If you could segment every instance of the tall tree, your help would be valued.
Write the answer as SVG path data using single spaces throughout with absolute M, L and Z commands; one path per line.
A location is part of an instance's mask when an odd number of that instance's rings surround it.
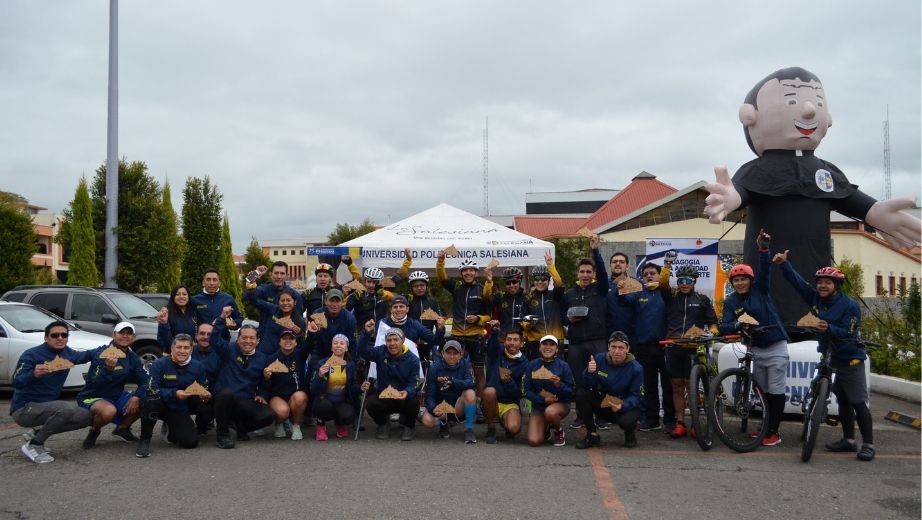
M 204 271 L 209 268 L 219 268 L 221 255 L 222 225 L 221 217 L 223 197 L 207 175 L 204 179 L 193 177 L 187 179 L 183 194 L 182 223 L 182 232 L 186 247 L 186 253 L 182 263 L 182 283 L 188 287 L 192 295 L 202 290 L 201 282 Z
M 31 218 L 24 210 L 21 203 L 7 197 L 0 197 L 0 294 L 18 285 L 32 283 L 35 278 L 35 271 L 30 258 L 37 250 L 36 244 L 37 238 L 32 223 Z
M 128 161 L 123 159 L 119 161 L 118 227 L 114 230 L 118 237 L 118 268 L 116 272 L 116 284 L 127 291 L 139 292 L 155 287 L 163 267 L 161 253 L 165 248 L 163 244 L 164 237 L 159 220 L 162 191 L 158 181 L 149 175 L 147 164 L 142 161 Z M 93 223 L 96 235 L 96 263 L 99 274 L 104 272 L 106 211 L 106 165 L 102 164 L 97 170 L 91 188 L 91 197 L 93 209 Z
M 375 227 L 367 217 L 359 225 L 355 226 L 345 223 L 337 224 L 333 231 L 328 236 L 328 243 L 331 245 L 337 245 L 374 231 Z
M 242 304 L 241 277 L 237 269 L 233 254 L 229 222 L 229 218 L 225 212 L 223 220 L 221 239 L 221 257 L 218 269 L 221 277 L 222 285 L 222 290 L 233 296 L 237 303 L 239 309 Z
M 171 292 L 174 287 L 180 283 L 182 262 L 185 244 L 179 234 L 179 219 L 173 207 L 171 196 L 171 188 L 169 182 L 165 182 L 162 190 L 161 209 L 157 219 L 162 221 L 161 227 L 164 235 L 162 243 L 163 247 L 161 254 L 163 268 L 157 282 L 157 291 L 163 293 Z
M 97 287 L 100 278 L 96 263 L 96 248 L 95 233 L 93 224 L 92 205 L 86 179 L 80 178 L 71 207 L 71 220 L 69 228 L 71 253 L 69 261 L 68 284 L 92 287 Z

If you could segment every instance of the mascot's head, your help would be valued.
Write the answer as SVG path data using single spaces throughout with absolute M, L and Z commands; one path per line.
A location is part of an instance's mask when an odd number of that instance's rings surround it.
M 760 157 L 765 150 L 816 150 L 832 123 L 824 90 L 821 82 L 816 75 L 798 66 L 775 71 L 755 85 L 747 95 L 739 111 L 739 115 L 749 147 Z

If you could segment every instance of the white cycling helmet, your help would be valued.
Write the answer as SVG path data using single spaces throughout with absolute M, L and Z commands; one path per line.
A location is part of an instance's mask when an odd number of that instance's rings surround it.
M 475 260 L 467 259 L 461 262 L 458 267 L 459 270 L 462 271 L 466 269 L 478 269 L 478 266 Z
M 381 280 L 384 278 L 384 274 L 382 270 L 378 268 L 374 267 L 370 267 L 365 269 L 364 274 L 365 279 L 377 280 Z
M 429 278 L 426 272 L 422 271 L 415 271 L 409 274 L 408 281 L 411 283 L 415 281 L 422 281 L 427 283 L 429 282 Z

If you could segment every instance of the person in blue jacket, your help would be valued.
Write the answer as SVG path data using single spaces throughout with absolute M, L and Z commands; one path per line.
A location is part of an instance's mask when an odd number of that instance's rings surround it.
M 793 268 L 788 260 L 789 250 L 774 256 L 773 263 L 779 265 L 784 276 L 820 320 L 815 329 L 819 332 L 818 352 L 824 354 L 831 349 L 830 364 L 836 374 L 832 389 L 838 399 L 839 417 L 843 432 L 843 438 L 833 443 L 826 443 L 826 450 L 837 452 L 858 452 L 857 458 L 864 461 L 872 461 L 875 455 L 873 440 L 872 416 L 868 407 L 869 397 L 865 371 L 867 355 L 861 344 L 856 342 L 860 331 L 861 313 L 858 304 L 842 292 L 841 288 L 846 279 L 845 273 L 834 267 L 822 267 L 814 275 L 815 285 L 811 286 Z M 863 442 L 859 451 L 856 443 L 855 429 L 856 418 Z
M 266 313 L 269 317 L 265 323 L 261 323 L 258 332 L 260 338 L 258 348 L 262 352 L 268 355 L 272 355 L 279 349 L 281 334 L 287 331 L 292 331 L 300 338 L 305 329 L 304 317 L 298 310 L 297 303 L 293 292 L 281 292 L 276 303 L 270 302 L 256 298 L 255 290 L 246 290 L 243 298 L 258 308 L 261 313 Z
M 643 287 L 641 291 L 617 296 L 619 301 L 625 306 L 630 308 L 634 319 L 632 341 L 636 358 L 644 370 L 644 388 L 650 390 L 644 393 L 645 401 L 644 416 L 639 427 L 641 431 L 660 430 L 660 407 L 662 403 L 663 419 L 667 432 L 672 432 L 676 425 L 676 412 L 672 398 L 673 392 L 671 377 L 667 368 L 664 347 L 658 343 L 664 339 L 666 334 L 667 300 L 669 296 L 669 258 L 663 258 L 667 266 L 662 268 L 655 263 L 649 262 L 642 267 L 642 279 Z M 618 288 L 623 287 L 625 281 L 618 281 Z M 660 402 L 660 391 L 663 397 Z
M 352 312 L 344 308 L 343 292 L 339 289 L 333 288 L 326 291 L 326 305 L 310 312 L 315 313 L 323 313 L 327 323 L 326 327 L 320 327 L 316 321 L 310 320 L 307 324 L 307 345 L 310 356 L 307 363 L 307 369 L 311 373 L 319 366 L 318 362 L 322 359 L 328 358 L 331 353 L 332 339 L 338 334 L 346 335 L 350 340 L 350 355 L 354 358 L 358 358 L 358 352 L 353 346 L 356 327 L 356 319 Z
M 203 384 L 209 391 L 213 391 L 222 362 L 216 351 L 212 348 L 210 343 L 213 327 L 209 324 L 199 324 L 194 337 L 195 343 L 192 353 L 192 358 L 201 363 L 205 371 L 205 380 Z M 205 435 L 213 426 L 214 415 L 213 410 L 213 400 L 208 400 L 199 407 L 195 419 L 199 435 Z
M 190 394 L 185 390 L 195 382 L 204 387 L 206 380 L 205 366 L 192 358 L 193 346 L 192 337 L 184 333 L 178 333 L 173 339 L 169 356 L 160 358 L 150 365 L 147 394 L 141 408 L 141 430 L 135 456 L 142 458 L 150 457 L 150 441 L 157 421 L 162 420 L 168 427 L 167 441 L 184 449 L 192 449 L 198 446 L 198 433 L 191 414 L 197 414 L 202 406 L 210 400 L 210 392 L 200 395 Z
M 532 410 L 528 425 L 528 444 L 534 447 L 539 446 L 544 440 L 550 440 L 557 448 L 565 445 L 565 434 L 560 422 L 569 414 L 575 386 L 574 379 L 569 365 L 558 357 L 559 348 L 557 338 L 551 335 L 545 335 L 539 342 L 540 357 L 529 362 L 522 382 L 527 398 L 532 402 Z M 536 378 L 534 373 L 548 371 L 550 375 Z
M 45 446 L 46 439 L 55 434 L 81 429 L 91 424 L 92 416 L 89 411 L 77 405 L 71 400 L 61 400 L 60 396 L 70 369 L 52 371 L 48 363 L 58 357 L 77 365 L 91 362 L 96 350 L 80 351 L 69 348 L 67 344 L 71 328 L 64 321 L 53 321 L 44 328 L 44 343 L 26 350 L 20 357 L 12 376 L 14 392 L 10 404 L 10 414 L 17 425 L 32 429 L 27 435 L 29 439 L 20 450 L 31 461 L 37 463 L 51 463 L 54 459 Z
M 157 317 L 158 325 L 157 341 L 163 352 L 168 353 L 171 348 L 174 335 L 183 333 L 194 337 L 197 325 L 197 316 L 190 304 L 190 295 L 187 287 L 183 285 L 177 285 L 171 292 L 167 305 L 159 310 Z
M 454 415 L 455 420 L 465 420 L 464 443 L 472 444 L 477 442 L 473 427 L 476 416 L 476 396 L 472 369 L 469 359 L 465 358 L 462 344 L 455 340 L 448 340 L 441 350 L 442 355 L 434 360 L 427 374 L 425 411 L 422 417 L 422 425 L 428 428 L 439 427 L 439 437 L 444 438 L 450 437 L 450 415 Z M 454 413 L 436 413 L 435 408 L 444 401 L 453 406 Z
M 197 318 L 197 323 L 208 323 L 214 325 L 218 319 L 224 319 L 226 326 L 222 331 L 224 339 L 229 340 L 230 336 L 229 331 L 237 329 L 242 323 L 242 318 L 235 300 L 233 296 L 220 290 L 221 284 L 220 275 L 217 270 L 210 268 L 203 275 L 202 285 L 203 291 L 191 297 L 191 303 Z M 232 311 L 227 318 L 220 318 L 225 307 L 231 307 Z
M 600 446 L 600 437 L 597 431 L 595 420 L 596 416 L 604 418 L 618 425 L 624 431 L 624 445 L 629 448 L 636 446 L 636 427 L 641 414 L 641 388 L 643 381 L 643 369 L 630 352 L 630 344 L 627 334 L 616 330 L 609 337 L 608 352 L 598 354 L 589 362 L 576 395 L 576 403 L 577 411 L 586 427 L 587 431 L 586 437 L 577 443 L 576 448 L 581 449 Z M 611 404 L 603 407 L 602 403 L 606 396 L 614 397 Z
M 403 332 L 398 328 L 392 328 L 386 333 L 384 345 L 373 346 L 374 320 L 368 320 L 365 324 L 361 344 L 360 356 L 367 361 L 376 363 L 377 378 L 375 382 L 376 392 L 368 395 L 366 399 L 367 411 L 377 425 L 376 438 L 383 440 L 388 438 L 390 433 L 389 414 L 400 413 L 399 423 L 403 426 L 402 440 L 411 441 L 415 436 L 415 423 L 418 410 L 417 394 L 419 387 L 420 360 L 404 343 L 405 338 Z M 399 392 L 396 398 L 379 398 L 380 392 L 390 387 Z M 362 391 L 370 390 L 369 380 L 362 383 Z
M 87 383 L 77 396 L 77 401 L 79 405 L 89 410 L 93 417 L 92 425 L 82 445 L 84 449 L 93 448 L 103 426 L 111 422 L 117 425 L 111 434 L 127 441 L 134 442 L 139 439 L 131 432 L 130 426 L 140 417 L 140 404 L 145 397 L 148 384 L 148 375 L 140 358 L 130 347 L 136 331 L 130 322 L 120 322 L 113 328 L 112 343 L 96 348 L 87 375 Z M 123 353 L 122 357 L 102 356 L 109 347 L 114 347 Z M 124 387 L 128 383 L 133 383 L 137 385 L 135 392 L 127 392 Z
M 488 341 L 486 350 L 487 370 L 487 384 L 482 397 L 482 404 L 486 418 L 487 430 L 485 440 L 489 445 L 496 442 L 495 418 L 499 417 L 508 439 L 515 437 L 521 430 L 522 418 L 519 403 L 523 397 L 522 384 L 529 362 L 528 358 L 523 354 L 524 339 L 522 330 L 513 328 L 506 331 L 502 336 L 502 345 L 500 345 L 500 337 L 496 329 L 501 325 L 497 319 L 489 323 L 493 329 Z
M 211 346 L 223 362 L 215 386 L 211 391 L 214 397 L 214 412 L 216 424 L 216 446 L 222 449 L 231 449 L 235 447 L 234 432 L 237 440 L 246 441 L 250 439 L 248 432 L 266 427 L 273 423 L 275 416 L 264 398 L 257 393 L 258 387 L 264 376 L 263 371 L 268 364 L 268 356 L 258 351 L 258 332 L 255 326 L 245 325 L 240 328 L 236 345 L 228 343 L 223 336 L 225 330 L 225 320 L 230 314 L 231 310 L 227 307 L 217 321 L 210 339 Z
M 435 321 L 435 333 L 431 328 L 424 326 L 422 322 L 409 316 L 409 308 L 408 301 L 405 296 L 397 294 L 390 301 L 390 306 L 388 314 L 385 318 L 379 321 L 390 327 L 398 327 L 404 332 L 405 338 L 417 344 L 424 343 L 437 346 L 442 344 L 445 332 L 445 320 L 441 317 Z
M 343 334 L 338 334 L 332 339 L 331 355 L 319 361 L 319 368 L 312 373 L 310 384 L 310 394 L 313 401 L 313 414 L 318 422 L 316 429 L 316 441 L 327 441 L 326 422 L 333 421 L 337 438 L 347 438 L 349 428 L 356 420 L 356 407 L 359 403 L 361 390 L 358 383 L 357 368 L 349 353 L 350 338 Z M 346 361 L 344 365 L 330 364 L 333 355 Z
M 301 423 L 309 401 L 307 393 L 308 383 L 305 379 L 305 371 L 304 366 L 306 357 L 305 350 L 299 343 L 299 334 L 291 330 L 286 330 L 280 334 L 278 351 L 268 356 L 267 365 L 263 372 L 264 381 L 260 383 L 258 394 L 267 401 L 274 414 L 276 427 L 274 437 L 279 438 L 290 436 L 292 440 L 303 440 Z M 287 372 L 273 372 L 267 367 L 276 361 L 285 366 Z M 288 294 L 283 293 L 282 299 L 290 298 Z
M 770 295 L 770 269 L 773 261 L 769 251 L 771 236 L 761 229 L 756 243 L 759 249 L 759 263 L 757 275 L 748 264 L 738 264 L 727 273 L 734 291 L 725 298 L 721 323 L 719 327 L 720 333 L 725 335 L 739 332 L 744 328 L 739 319 L 744 313 L 753 318 L 760 324 L 759 332 L 753 334 L 751 341 L 753 357 L 753 376 L 765 393 L 769 419 L 769 429 L 761 444 L 765 446 L 774 446 L 781 443 L 779 428 L 786 400 L 785 394 L 787 373 L 789 364 L 788 342 L 789 338 Z
M 288 276 L 288 264 L 283 261 L 274 261 L 271 267 L 270 274 L 271 282 L 260 284 L 252 290 L 252 296 L 255 301 L 263 302 L 275 305 L 280 305 L 280 297 L 284 292 L 291 295 L 295 305 L 294 312 L 301 317 L 305 311 L 303 299 L 300 292 L 291 287 L 287 284 Z M 273 317 L 274 313 L 257 305 L 259 312 L 259 337 L 264 338 L 266 326 Z M 250 292 L 251 284 L 245 286 L 246 292 Z

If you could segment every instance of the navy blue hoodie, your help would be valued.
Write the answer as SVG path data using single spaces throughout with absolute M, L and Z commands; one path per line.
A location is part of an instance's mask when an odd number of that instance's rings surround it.
M 488 340 L 486 354 L 486 386 L 496 389 L 498 403 L 511 404 L 518 403 L 523 395 L 522 386 L 525 373 L 528 367 L 529 361 L 520 350 L 518 358 L 511 358 L 506 354 L 504 348 L 500 343 L 500 335 L 494 331 Z M 501 382 L 499 367 L 505 368 L 511 371 L 511 381 L 507 383 Z
M 625 412 L 634 409 L 639 409 L 641 404 L 641 388 L 643 381 L 643 368 L 635 359 L 633 355 L 629 353 L 623 363 L 615 365 L 610 359 L 607 352 L 595 354 L 597 369 L 595 373 L 590 374 L 587 369 L 583 371 L 581 382 L 582 387 L 590 391 L 615 396 L 623 400 L 621 412 Z
M 467 357 L 462 356 L 457 364 L 449 365 L 440 357 L 436 357 L 427 374 L 426 393 L 426 408 L 431 413 L 443 400 L 454 406 L 464 390 L 474 389 L 474 378 L 470 362 Z M 437 378 L 446 377 L 451 381 L 446 385 L 441 385 Z
M 13 374 L 13 385 L 14 391 L 10 406 L 10 414 L 30 402 L 40 403 L 58 400 L 70 370 L 62 370 L 50 373 L 38 378 L 34 378 L 34 369 L 36 365 L 52 361 L 55 357 L 59 356 L 77 365 L 89 363 L 97 350 L 79 351 L 66 347 L 60 350 L 56 349 L 45 343 L 24 351 L 18 361 L 16 369 Z
M 557 402 L 567 405 L 572 402 L 575 386 L 574 378 L 569 365 L 557 356 L 553 360 L 546 362 L 541 358 L 530 361 L 526 370 L 523 383 L 527 398 L 532 402 L 534 409 L 543 410 L 546 406 L 545 400 L 539 393 L 544 390 L 557 396 Z M 532 378 L 532 373 L 538 370 L 543 366 L 562 380 L 558 388 L 549 380 Z
M 133 396 L 143 399 L 147 396 L 148 375 L 139 356 L 129 349 L 125 351 L 126 357 L 117 359 L 114 369 L 110 371 L 107 367 L 106 360 L 99 357 L 102 352 L 110 346 L 104 345 L 92 350 L 93 356 L 87 375 L 87 383 L 77 396 L 78 401 L 90 398 L 103 398 L 116 400 L 123 394 L 125 383 L 133 383 L 137 385 L 137 389 L 133 392 Z
M 222 362 L 212 393 L 217 394 L 226 389 L 230 390 L 238 399 L 254 399 L 257 394 L 257 389 L 263 378 L 263 370 L 268 364 L 268 356 L 256 349 L 252 355 L 248 356 L 242 354 L 237 344 L 230 344 L 223 337 L 221 333 L 227 330 L 220 319 L 211 337 L 210 346 L 217 354 Z
M 407 392 L 407 399 L 415 399 L 419 385 L 420 360 L 404 344 L 402 352 L 395 356 L 391 356 L 385 345 L 372 346 L 372 336 L 365 331 L 360 341 L 361 348 L 360 356 L 370 362 L 375 362 L 377 369 L 377 380 L 375 385 L 379 392 L 390 385 L 397 390 Z
M 162 357 L 149 366 L 149 378 L 147 393 L 149 397 L 159 397 L 166 407 L 173 411 L 189 414 L 188 400 L 181 400 L 176 395 L 176 390 L 184 390 L 195 381 L 204 386 L 206 381 L 205 368 L 203 364 L 193 358 L 185 365 L 178 365 L 169 357 Z

